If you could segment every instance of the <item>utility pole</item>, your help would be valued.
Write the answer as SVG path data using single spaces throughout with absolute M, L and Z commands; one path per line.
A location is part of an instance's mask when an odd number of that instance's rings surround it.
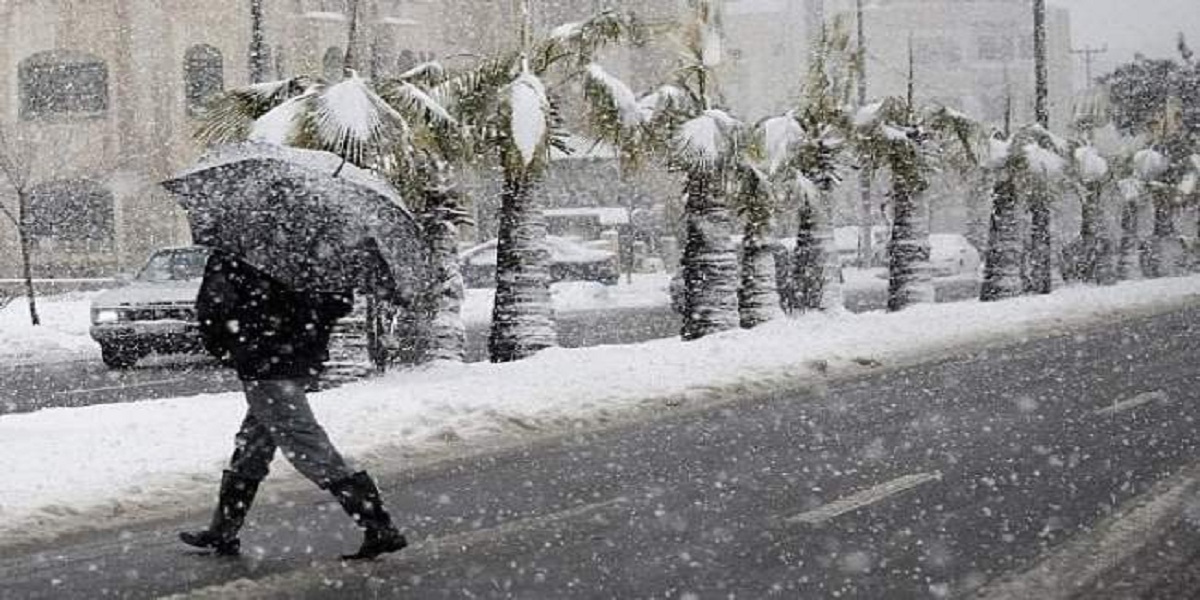
M 1093 67 L 1094 57 L 1101 54 L 1107 53 L 1109 49 L 1107 43 L 1103 46 L 1098 48 L 1088 46 L 1078 49 L 1071 50 L 1071 54 L 1081 55 L 1085 64 L 1086 84 L 1089 88 L 1094 83 L 1093 76 Z
M 1050 120 L 1048 102 L 1048 78 L 1045 0 L 1033 0 L 1034 22 L 1034 40 L 1036 89 L 1035 110 L 1037 122 L 1045 129 L 1049 130 Z
M 1032 195 L 1029 202 L 1031 221 L 1030 291 L 1036 294 L 1046 295 L 1052 293 L 1054 260 L 1049 185 L 1039 177 L 1034 183 Z M 1035 112 L 1038 124 L 1048 131 L 1050 126 L 1050 119 L 1048 103 L 1048 90 L 1046 16 L 1045 0 L 1033 0 L 1035 68 L 1036 91 Z
M 864 168 L 859 171 L 859 187 L 861 206 L 861 216 L 858 245 L 859 257 L 859 267 L 865 269 L 871 267 L 872 258 L 874 253 L 873 226 L 872 175 Z M 868 89 L 866 65 L 867 59 L 867 50 L 866 31 L 863 6 L 865 0 L 856 0 L 857 52 L 858 65 L 857 100 L 859 108 L 866 106 Z
M 349 13 L 348 39 L 347 48 L 344 58 L 344 69 L 348 72 L 353 69 L 358 71 L 359 67 L 358 63 L 359 59 L 358 52 L 360 23 L 359 22 L 359 0 L 348 0 L 348 4 L 347 9 Z
M 268 69 L 267 58 L 267 48 L 265 38 L 265 30 L 263 0 L 250 0 L 251 32 L 249 55 L 249 70 L 251 83 L 261 83 L 267 80 Z

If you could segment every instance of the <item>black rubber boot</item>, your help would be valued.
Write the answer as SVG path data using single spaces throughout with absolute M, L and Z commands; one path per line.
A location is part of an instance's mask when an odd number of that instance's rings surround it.
M 237 556 L 240 552 L 240 541 L 237 537 L 255 497 L 259 484 L 259 480 L 246 478 L 226 469 L 223 475 L 219 495 L 218 504 L 208 528 L 204 530 L 191 532 L 180 532 L 179 537 L 185 543 L 195 547 L 214 550 L 218 556 Z
M 346 560 L 371 560 L 383 554 L 399 551 L 407 546 L 407 540 L 394 525 L 382 502 L 379 491 L 375 483 L 366 472 L 358 472 L 351 476 L 333 483 L 329 488 L 344 509 L 364 531 L 364 541 L 357 553 L 341 556 Z

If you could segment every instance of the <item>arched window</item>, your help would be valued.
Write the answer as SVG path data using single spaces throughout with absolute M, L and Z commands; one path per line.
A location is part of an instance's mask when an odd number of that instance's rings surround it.
M 89 54 L 66 50 L 54 50 L 35 54 L 22 61 L 19 66 L 20 112 L 23 119 L 34 119 L 64 115 L 97 116 L 104 114 L 109 108 L 109 76 L 107 64 L 100 58 Z
M 84 179 L 69 179 L 49 182 L 33 187 L 30 192 L 31 237 L 39 246 L 70 252 L 91 253 L 109 251 L 113 248 L 115 237 L 114 206 L 112 194 L 97 183 Z
M 221 52 L 215 47 L 203 44 L 190 47 L 186 52 L 184 59 L 184 74 L 186 106 L 190 114 L 195 114 L 203 110 L 209 100 L 224 90 L 223 58 Z
M 345 52 L 340 48 L 335 46 L 327 49 L 323 58 L 323 74 L 327 82 L 340 82 L 344 77 Z

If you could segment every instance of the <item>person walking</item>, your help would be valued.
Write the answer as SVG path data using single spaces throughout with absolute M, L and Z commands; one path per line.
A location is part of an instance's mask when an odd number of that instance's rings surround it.
M 214 250 L 207 263 L 196 307 L 204 349 L 236 368 L 244 388 L 248 409 L 238 434 L 229 468 L 223 472 L 217 505 L 207 530 L 180 532 L 180 540 L 191 546 L 212 550 L 218 555 L 229 556 L 240 554 L 239 532 L 278 447 L 298 471 L 321 488 L 328 490 L 365 533 L 360 549 L 343 559 L 370 559 L 402 549 L 408 544 L 384 507 L 379 490 L 367 472 L 352 470 L 317 422 L 305 396 L 327 359 L 330 333 L 335 321 L 351 312 L 352 294 L 295 292 L 283 286 L 230 254 Z

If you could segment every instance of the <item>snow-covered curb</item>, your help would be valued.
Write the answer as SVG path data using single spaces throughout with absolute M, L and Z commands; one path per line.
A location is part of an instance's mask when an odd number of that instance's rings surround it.
M 502 439 L 530 432 L 540 433 L 608 421 L 646 409 L 664 411 L 667 405 L 742 394 L 836 369 L 876 363 L 891 365 L 925 359 L 955 347 L 1031 337 L 1065 327 L 1073 327 L 1200 302 L 1199 276 L 1123 284 L 1112 288 L 1069 288 L 1052 295 L 986 305 L 973 302 L 920 306 L 900 314 L 818 315 L 775 323 L 752 331 L 735 331 L 692 343 L 664 340 L 634 345 L 548 351 L 532 359 L 514 364 L 441 365 L 342 388 L 313 397 L 314 408 L 334 439 L 348 454 L 375 465 L 406 465 L 395 457 L 463 447 L 462 442 Z M 0 417 L 0 455 L 6 458 L 5 486 L 0 487 L 0 539 L 11 543 L 94 524 L 181 512 L 198 502 L 206 504 L 244 409 L 240 394 L 222 394 L 130 404 L 61 409 Z

